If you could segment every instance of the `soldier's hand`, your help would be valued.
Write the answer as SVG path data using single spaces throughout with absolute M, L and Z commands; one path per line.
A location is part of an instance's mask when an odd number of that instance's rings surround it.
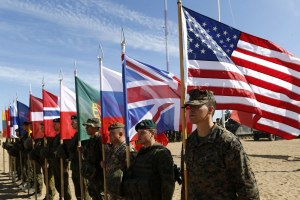
M 56 157 L 64 159 L 68 158 L 67 157 L 67 155 L 65 150 L 63 144 L 61 144 L 57 147 L 56 156 Z
M 100 165 L 102 168 L 106 168 L 106 161 L 104 160 L 103 159 L 100 163 Z
M 80 154 L 81 152 L 82 154 L 83 150 L 82 146 L 77 146 L 77 150 Z

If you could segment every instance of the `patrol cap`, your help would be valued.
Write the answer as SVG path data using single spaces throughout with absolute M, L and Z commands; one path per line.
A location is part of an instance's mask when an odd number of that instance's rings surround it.
M 71 118 L 71 120 L 77 120 L 77 115 L 72 115 Z
M 89 119 L 88 119 L 86 123 L 83 123 L 84 126 L 90 125 L 88 126 L 96 127 L 100 128 L 101 126 L 101 124 L 98 118 L 91 118 Z
M 117 122 L 110 124 L 110 126 L 108 127 L 108 131 L 119 128 L 124 128 L 125 126 L 125 125 L 119 122 Z
M 55 118 L 54 120 L 53 118 L 53 122 L 60 122 L 60 118 Z
M 143 120 L 140 122 L 135 126 L 135 130 L 138 131 L 140 129 L 156 129 L 157 127 L 156 123 L 152 120 L 148 119 L 144 119 L 146 120 Z
M 19 132 L 19 128 L 18 127 L 15 131 L 15 132 Z
M 212 100 L 215 101 L 215 99 L 212 91 L 206 90 L 205 90 L 194 89 L 189 91 L 189 101 L 188 101 L 184 104 L 184 108 L 190 105 L 202 105 L 207 103 Z
M 40 122 L 42 123 L 39 125 L 44 126 L 44 122 Z

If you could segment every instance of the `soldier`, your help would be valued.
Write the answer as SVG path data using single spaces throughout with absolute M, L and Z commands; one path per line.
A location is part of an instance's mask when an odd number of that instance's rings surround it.
M 114 200 L 119 200 L 126 199 L 121 197 L 121 178 L 116 177 L 118 174 L 123 175 L 122 171 L 123 172 L 127 170 L 126 154 L 126 146 L 125 135 L 124 124 L 117 122 L 112 124 L 108 127 L 111 144 L 106 145 L 106 161 L 101 162 L 101 166 L 105 168 L 106 172 L 107 180 L 107 188 L 109 195 L 109 199 Z M 130 145 L 130 163 L 132 163 L 136 156 L 136 152 L 134 148 Z M 122 170 L 119 173 L 118 170 Z
M 76 132 L 71 140 L 68 145 L 68 151 L 69 157 L 70 163 L 71 161 L 70 167 L 72 171 L 72 179 L 73 181 L 76 198 L 79 200 L 81 199 L 80 177 L 79 164 L 79 152 L 77 149 L 79 137 L 78 132 Z M 78 116 L 75 115 L 71 116 L 72 123 L 72 127 L 76 130 L 78 129 L 77 117 Z M 84 190 L 84 194 L 83 196 L 85 200 L 89 200 L 91 198 L 90 197 L 87 191 L 85 190 L 86 186 L 86 180 L 84 180 L 83 183 Z M 83 146 L 85 145 L 86 141 L 82 141 L 81 144 Z
M 65 145 L 60 145 L 60 133 L 59 135 L 60 127 L 60 118 L 55 118 L 57 119 L 53 119 L 54 125 L 54 130 L 55 130 L 57 134 L 53 140 L 48 140 L 47 147 L 43 147 L 42 151 L 41 152 L 45 158 L 50 159 L 49 164 L 49 165 L 54 176 L 55 186 L 55 187 L 58 192 L 60 197 L 58 198 L 62 199 L 61 192 L 61 172 L 60 159 L 63 159 L 63 174 L 64 194 L 64 198 L 65 200 L 69 200 L 71 199 L 71 195 L 69 186 L 68 171 L 68 166 L 67 155 L 65 155 L 65 150 L 60 150 L 62 149 L 66 149 Z
M 83 159 L 84 159 L 81 172 L 83 177 L 85 177 L 88 181 L 88 191 L 93 200 L 102 200 L 103 198 L 103 171 L 100 166 L 100 162 L 102 161 L 102 148 L 101 137 L 99 133 L 99 128 L 100 130 L 101 125 L 98 118 L 91 118 L 93 119 L 88 119 L 86 123 L 82 124 L 87 127 L 86 128 L 87 133 L 90 137 L 85 146 L 83 146 Z
M 43 181 L 46 186 L 45 167 L 45 158 L 41 156 L 41 150 L 43 149 L 44 145 L 44 139 L 42 138 L 40 139 L 35 139 L 34 149 L 29 153 L 29 155 L 30 159 L 34 161 L 36 166 L 36 171 L 37 187 L 37 191 L 39 197 L 43 187 Z M 48 166 L 48 180 L 49 196 L 49 200 L 53 200 L 56 192 L 54 184 L 54 178 L 50 168 Z M 43 121 L 40 125 L 41 129 L 41 130 L 44 134 L 44 125 Z M 45 196 L 44 200 L 48 199 Z M 44 177 L 43 178 L 42 172 L 44 175 Z
M 165 147 L 155 142 L 155 136 L 157 133 L 156 124 L 151 120 L 143 120 L 136 125 L 135 129 L 138 133 L 138 140 L 143 146 L 139 151 L 134 162 L 126 173 L 124 180 L 124 188 L 123 188 L 126 198 L 132 200 L 150 199 L 161 200 L 171 200 L 172 198 L 175 186 L 173 165 L 174 165 L 172 156 L 170 151 Z
M 188 175 L 187 177 L 188 191 L 187 195 L 189 200 L 198 199 L 213 199 L 217 200 L 234 199 L 248 199 L 255 200 L 260 199 L 258 189 L 255 178 L 250 166 L 249 160 L 239 140 L 235 135 L 218 125 L 214 124 L 212 118 L 215 110 L 216 104 L 215 98 L 212 91 L 194 89 L 189 92 L 189 100 L 184 106 L 189 109 L 189 116 L 191 123 L 196 124 L 198 128 L 190 134 L 187 140 L 186 147 L 186 153 L 182 159 L 186 164 Z M 182 195 L 184 195 L 184 185 L 182 188 Z

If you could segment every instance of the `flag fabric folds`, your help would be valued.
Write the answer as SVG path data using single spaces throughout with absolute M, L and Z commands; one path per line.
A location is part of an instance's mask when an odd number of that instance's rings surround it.
M 23 130 L 23 124 L 24 122 L 28 122 L 29 121 L 29 117 L 30 113 L 29 108 L 28 106 L 19 101 L 17 101 L 17 109 L 18 113 L 17 114 L 18 118 L 17 122 L 18 121 L 19 132 L 20 136 L 22 136 L 26 133 Z
M 61 139 L 71 139 L 74 135 L 76 131 L 72 126 L 72 122 L 71 117 L 72 115 L 76 115 L 76 94 L 68 88 L 67 87 L 63 85 L 62 81 L 61 80 L 60 87 L 61 92 L 60 105 L 61 103 L 60 113 L 61 127 L 60 125 L 61 130 L 60 131 L 60 135 Z
M 56 131 L 55 133 L 53 119 L 60 118 L 60 109 L 58 105 L 58 97 L 55 95 L 43 89 L 43 111 L 44 127 L 44 131 L 45 137 L 55 137 L 56 135 Z
M 217 104 L 217 109 L 226 109 L 237 110 L 254 114 L 252 122 L 254 128 L 274 134 L 287 139 L 292 139 L 299 135 L 300 121 L 300 108 L 299 104 L 300 94 L 300 59 L 294 56 L 282 48 L 269 41 L 238 30 L 212 19 L 195 12 L 187 8 L 183 7 L 183 12 L 185 27 L 188 66 L 187 90 L 198 88 L 212 90 L 216 96 Z
M 78 130 L 80 138 L 80 141 L 89 139 L 89 135 L 88 137 L 85 127 L 82 124 L 86 122 L 88 118 L 99 118 L 100 120 L 100 91 L 95 89 L 86 83 L 81 80 L 76 76 L 75 78 L 76 96 L 77 113 L 78 123 Z
M 17 108 L 17 106 L 15 100 L 12 105 L 10 107 L 10 113 L 11 129 L 11 138 L 17 138 L 15 130 L 18 129 L 18 124 L 17 111 L 18 113 Z
M 42 131 L 40 126 L 43 121 L 43 100 L 39 98 L 32 95 L 30 95 L 30 120 L 32 123 L 32 135 L 34 139 L 39 139 L 44 137 L 44 133 Z
M 180 122 L 180 81 L 172 74 L 136 60 L 125 55 L 121 57 L 126 65 L 126 83 L 127 93 L 128 115 L 128 119 L 129 141 L 136 135 L 135 126 L 139 121 L 145 119 L 151 119 L 156 122 L 158 135 L 170 130 L 179 130 Z
M 5 110 L 6 118 L 6 125 L 7 135 L 6 133 L 7 138 L 11 138 L 11 131 L 10 124 L 11 126 L 10 117 L 10 108 L 8 108 Z
M 102 94 L 101 98 L 102 98 L 103 111 L 102 116 L 102 134 L 108 135 L 109 134 L 108 129 L 109 125 L 115 122 L 119 122 L 124 123 L 124 104 L 123 93 L 122 74 L 118 72 L 109 69 L 105 67 L 102 67 L 102 89 L 101 87 Z
M 6 118 L 6 114 L 5 110 L 2 110 L 2 137 L 7 137 L 7 133 Z

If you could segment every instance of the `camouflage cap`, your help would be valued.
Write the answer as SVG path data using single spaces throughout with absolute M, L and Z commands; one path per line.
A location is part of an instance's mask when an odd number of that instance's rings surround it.
M 119 128 L 124 128 L 125 126 L 125 125 L 119 122 L 117 122 L 110 124 L 110 126 L 108 127 L 108 131 Z
M 205 90 L 194 89 L 189 91 L 189 101 L 188 101 L 184 104 L 184 108 L 185 107 L 189 105 L 202 105 L 207 103 L 211 100 L 215 101 L 215 99 L 212 91 L 206 90 Z
M 53 118 L 53 122 L 60 122 L 60 118 L 55 118 L 54 120 Z
M 90 125 L 88 126 L 96 127 L 100 128 L 101 126 L 101 124 L 98 118 L 91 118 L 89 119 L 88 119 L 86 123 L 83 123 L 84 126 Z
M 22 125 L 28 125 L 32 124 L 32 122 L 26 121 L 22 123 L 24 124 Z
M 152 120 L 146 119 L 144 120 L 143 120 L 140 122 L 135 126 L 135 130 L 138 131 L 140 129 L 156 129 L 157 127 L 156 123 Z
M 77 120 L 77 115 L 72 115 L 71 118 L 71 120 Z

